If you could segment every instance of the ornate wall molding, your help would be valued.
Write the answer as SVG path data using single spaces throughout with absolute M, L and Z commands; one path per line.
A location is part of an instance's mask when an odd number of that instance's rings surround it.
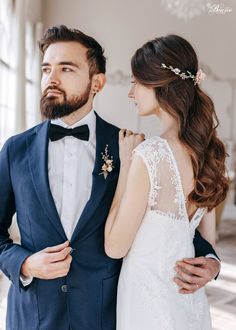
M 128 86 L 130 84 L 130 80 L 131 78 L 130 74 L 127 74 L 122 71 L 123 70 L 118 69 L 112 73 L 108 73 L 107 76 L 107 83 L 111 85 L 113 85 Z

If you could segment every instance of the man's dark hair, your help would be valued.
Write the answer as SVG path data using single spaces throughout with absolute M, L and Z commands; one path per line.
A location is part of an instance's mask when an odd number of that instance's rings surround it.
M 90 78 L 93 74 L 100 73 L 105 73 L 106 69 L 106 59 L 104 55 L 104 51 L 100 44 L 93 38 L 76 29 L 71 29 L 62 24 L 58 26 L 54 26 L 47 29 L 42 38 L 39 42 L 39 47 L 42 53 L 44 54 L 47 48 L 52 44 L 57 42 L 66 41 L 74 41 L 79 43 L 84 46 L 87 50 L 87 59 L 89 64 L 89 68 Z

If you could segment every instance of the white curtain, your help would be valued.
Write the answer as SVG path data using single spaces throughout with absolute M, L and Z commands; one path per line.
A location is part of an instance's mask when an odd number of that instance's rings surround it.
M 27 16 L 28 0 L 1 0 L 0 3 L 0 92 L 0 148 L 8 137 L 23 131 L 28 128 L 40 122 L 39 104 L 40 96 L 40 55 L 36 41 L 40 38 L 42 31 L 42 24 L 39 22 L 31 22 Z

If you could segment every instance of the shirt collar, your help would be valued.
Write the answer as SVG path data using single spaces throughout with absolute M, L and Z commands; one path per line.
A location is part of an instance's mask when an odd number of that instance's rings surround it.
M 52 119 L 51 122 L 53 124 L 64 127 L 65 128 L 73 128 L 87 124 L 88 125 L 90 134 L 89 135 L 89 142 L 92 140 L 95 134 L 96 124 L 96 118 L 93 108 L 88 114 L 78 121 L 72 125 L 69 125 L 64 122 L 61 118 L 56 119 Z

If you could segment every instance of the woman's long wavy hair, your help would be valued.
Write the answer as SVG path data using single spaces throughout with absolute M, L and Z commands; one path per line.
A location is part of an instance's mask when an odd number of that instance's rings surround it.
M 136 80 L 143 85 L 154 88 L 157 100 L 161 108 L 175 118 L 176 118 L 179 124 L 179 139 L 188 149 L 191 157 L 194 175 L 194 186 L 193 190 L 188 197 L 188 201 L 198 207 L 205 207 L 210 211 L 221 202 L 225 199 L 228 189 L 228 180 L 226 176 L 225 160 L 227 156 L 224 145 L 217 135 L 216 129 L 219 123 L 212 100 L 206 93 L 202 91 L 199 85 L 195 85 L 192 79 L 183 79 L 169 70 L 162 68 L 162 63 L 173 68 L 177 68 L 186 73 L 189 71 L 195 76 L 198 70 L 198 62 L 196 54 L 193 48 L 186 40 L 179 36 L 175 35 L 169 35 L 165 37 L 160 37 L 148 42 L 136 51 L 131 61 L 132 73 Z

